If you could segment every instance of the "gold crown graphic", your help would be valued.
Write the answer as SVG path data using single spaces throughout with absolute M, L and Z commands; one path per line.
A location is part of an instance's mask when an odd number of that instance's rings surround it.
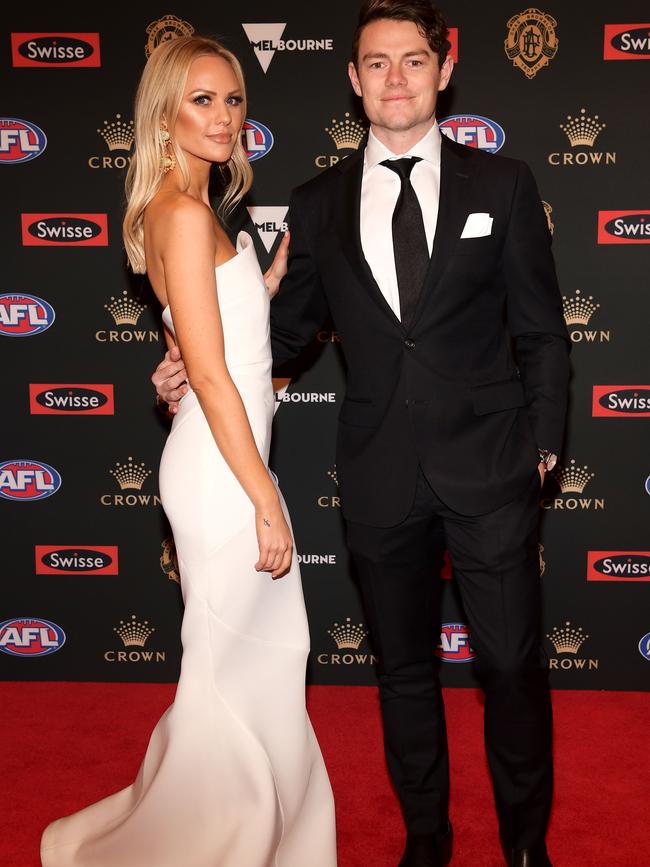
M 587 325 L 594 312 L 600 307 L 600 304 L 593 303 L 593 296 L 586 297 L 582 296 L 580 290 L 576 290 L 575 294 L 571 299 L 563 295 L 563 308 L 565 321 L 567 325 Z
M 338 482 L 336 464 L 332 469 L 327 471 L 327 474 L 330 479 L 338 486 Z
M 339 649 L 358 649 L 367 633 L 362 623 L 356 625 L 352 624 L 348 616 L 344 624 L 335 623 L 332 629 L 328 630 L 328 634 L 332 637 Z
M 132 119 L 128 123 L 121 120 L 121 115 L 118 113 L 115 121 L 104 121 L 104 126 L 97 131 L 104 139 L 110 151 L 117 150 L 130 150 L 134 139 L 134 123 Z
M 589 473 L 586 465 L 581 468 L 576 465 L 576 461 L 572 459 L 568 467 L 559 465 L 551 472 L 560 487 L 562 493 L 582 493 L 590 480 L 594 477 L 595 473 Z
M 560 128 L 564 131 L 568 138 L 572 147 L 582 145 L 592 147 L 598 135 L 606 126 L 606 124 L 600 124 L 598 114 L 591 118 L 586 115 L 586 109 L 582 108 L 580 111 L 580 116 L 574 118 L 568 114 L 566 124 L 560 124 Z
M 547 636 L 555 648 L 556 653 L 569 653 L 576 654 L 581 646 L 590 636 L 585 634 L 582 627 L 572 627 L 570 621 L 566 621 L 564 627 L 554 627 L 552 631 Z
M 350 120 L 350 112 L 345 112 L 345 121 L 339 121 L 333 118 L 331 127 L 324 128 L 335 143 L 337 150 L 344 149 L 352 149 L 357 150 L 366 132 L 364 125 L 360 121 Z
M 122 490 L 127 488 L 141 490 L 144 482 L 152 471 L 146 468 L 144 462 L 137 464 L 133 463 L 132 457 L 128 457 L 128 463 L 124 464 L 116 463 L 116 469 L 111 469 L 109 472 L 116 480 Z
M 125 647 L 128 646 L 135 646 L 144 647 L 146 642 L 155 629 L 148 626 L 148 620 L 142 622 L 136 621 L 136 616 L 132 614 L 130 622 L 120 621 L 120 626 L 114 628 L 113 630 L 121 639 Z
M 109 311 L 117 325 L 136 325 L 140 316 L 145 309 L 147 305 L 142 305 L 130 297 L 125 289 L 120 298 L 111 297 L 111 303 L 103 305 Z

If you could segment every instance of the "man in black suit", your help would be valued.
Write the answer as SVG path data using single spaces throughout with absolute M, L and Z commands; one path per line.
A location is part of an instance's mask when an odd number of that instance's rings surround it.
M 439 622 L 440 537 L 443 532 L 477 652 L 475 670 L 485 692 L 485 738 L 505 856 L 511 867 L 549 867 L 545 838 L 552 793 L 552 726 L 547 661 L 541 645 L 537 533 L 540 484 L 561 446 L 566 410 L 569 346 L 544 212 L 531 172 L 525 164 L 461 146 L 441 135 L 435 120 L 436 94 L 447 86 L 452 70 L 446 24 L 430 0 L 366 0 L 361 11 L 348 74 L 371 124 L 367 144 L 357 153 L 295 190 L 290 200 L 291 238 L 288 270 L 271 311 L 273 353 L 276 364 L 296 357 L 329 313 L 334 321 L 347 365 L 347 387 L 338 422 L 337 472 L 348 541 L 358 572 L 366 614 L 376 652 L 387 761 L 409 832 L 400 867 L 438 867 L 451 859 L 451 827 L 448 820 L 448 758 L 443 705 L 434 654 Z M 178 365 L 162 364 L 154 378 L 162 397 L 173 400 L 184 374 Z

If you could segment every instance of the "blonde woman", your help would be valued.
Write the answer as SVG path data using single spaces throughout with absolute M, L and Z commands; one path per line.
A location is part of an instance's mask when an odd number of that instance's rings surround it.
M 298 566 L 286 507 L 267 465 L 273 412 L 268 294 L 249 235 L 240 232 L 235 250 L 209 204 L 208 186 L 211 164 L 221 165 L 227 185 L 220 207 L 225 211 L 237 204 L 251 184 L 251 172 L 239 136 L 247 112 L 243 76 L 237 59 L 214 40 L 187 36 L 161 45 L 149 58 L 139 86 L 135 110 L 136 146 L 127 181 L 128 204 L 122 233 L 132 270 L 146 273 L 162 306 L 169 341 L 181 347 L 190 386 L 173 421 L 160 466 L 160 494 L 176 540 L 185 607 L 182 629 L 183 659 L 175 702 L 157 724 L 135 784 L 73 815 L 55 822 L 43 833 L 42 867 L 331 867 L 336 864 L 333 800 L 328 776 L 304 706 L 304 678 L 309 639 Z M 277 283 L 287 255 L 284 248 L 270 282 Z

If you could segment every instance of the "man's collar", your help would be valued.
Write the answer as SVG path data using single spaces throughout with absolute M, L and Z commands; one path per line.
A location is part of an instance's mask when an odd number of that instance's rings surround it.
M 371 129 L 369 133 L 367 145 L 365 151 L 365 164 L 366 170 L 370 170 L 383 161 L 389 159 L 394 159 L 407 156 L 415 156 L 435 166 L 440 166 L 441 142 L 441 133 L 436 121 L 431 128 L 417 143 L 404 153 L 396 154 L 389 150 L 375 135 Z

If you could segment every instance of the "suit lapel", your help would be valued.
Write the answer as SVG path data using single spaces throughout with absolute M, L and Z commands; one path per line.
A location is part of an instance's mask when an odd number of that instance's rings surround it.
M 412 328 L 415 324 L 428 300 L 432 296 L 448 265 L 454 249 L 460 238 L 466 217 L 470 192 L 473 184 L 473 177 L 470 161 L 471 151 L 455 144 L 443 135 L 441 145 L 441 165 L 438 215 L 431 259 L 413 318 Z
M 365 147 L 365 142 L 362 142 L 357 153 L 338 163 L 339 169 L 342 173 L 340 194 L 338 198 L 338 213 L 337 228 L 344 253 L 360 282 L 378 306 L 383 310 L 400 329 L 404 330 L 403 325 L 386 300 L 373 275 L 363 253 L 360 230 L 360 206 Z

